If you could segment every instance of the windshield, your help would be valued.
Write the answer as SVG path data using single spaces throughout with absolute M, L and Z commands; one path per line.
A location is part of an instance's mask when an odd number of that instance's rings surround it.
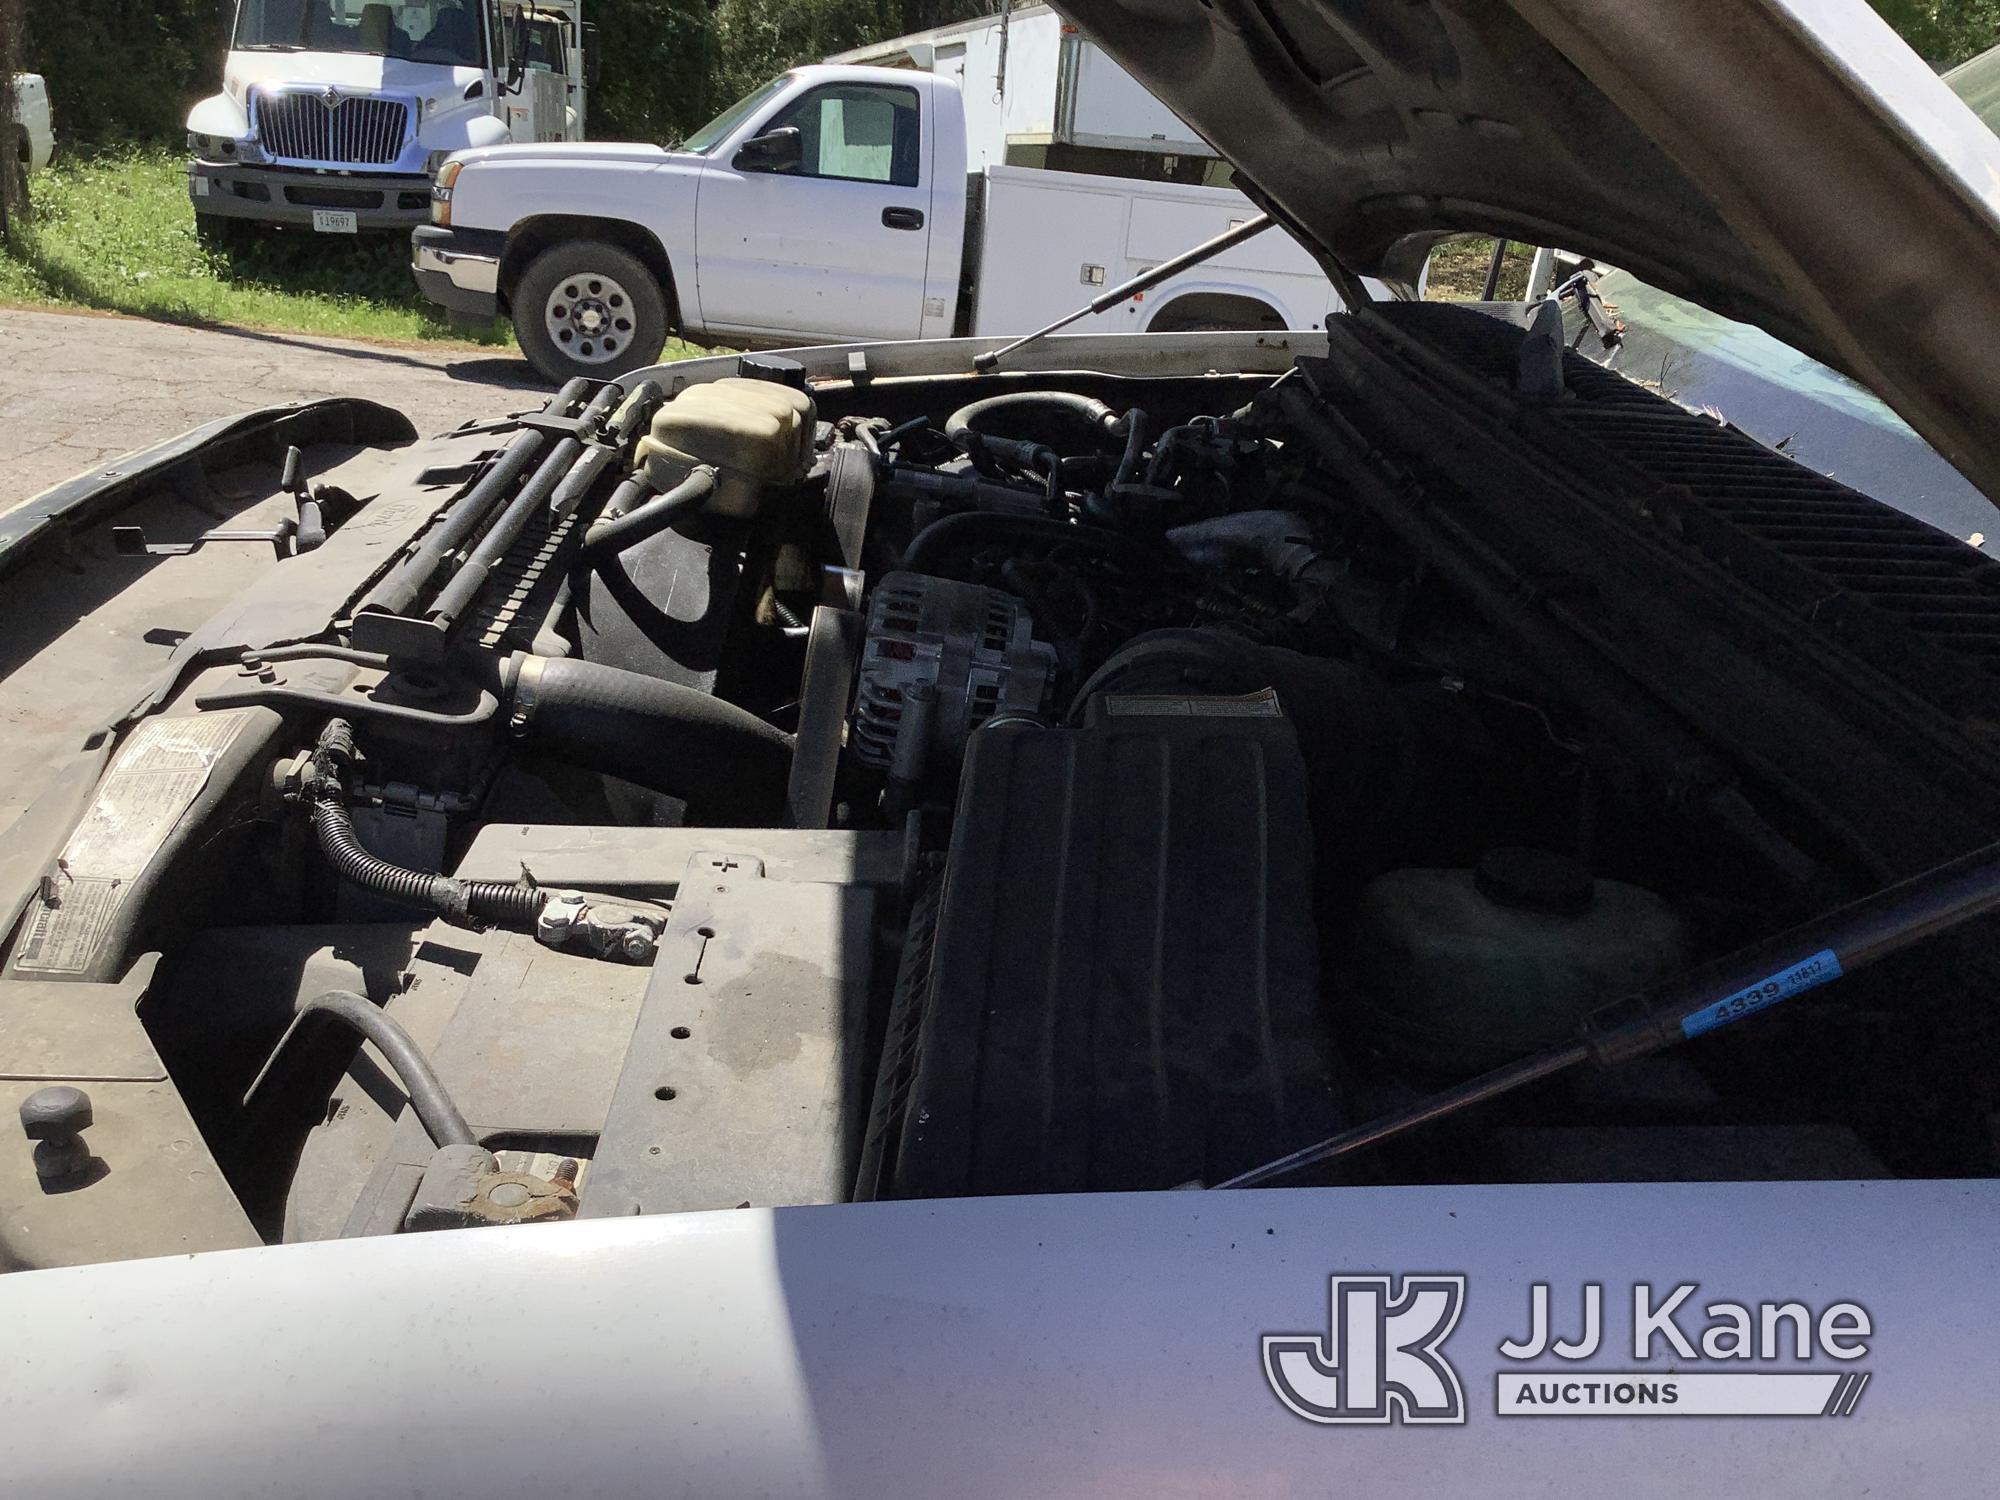
M 681 144 L 681 149 L 698 153 L 706 153 L 732 132 L 739 123 L 762 106 L 792 81 L 789 74 L 773 80 L 736 102 L 689 136 Z
M 465 0 L 420 0 L 392 5 L 371 0 L 244 0 L 239 12 L 233 46 L 242 50 L 328 52 L 371 55 L 450 65 L 482 66 L 481 32 L 475 6 Z

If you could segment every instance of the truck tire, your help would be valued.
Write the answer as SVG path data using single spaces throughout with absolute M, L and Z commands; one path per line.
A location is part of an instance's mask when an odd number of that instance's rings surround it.
M 554 244 L 531 261 L 512 290 L 510 305 L 517 339 L 533 368 L 554 385 L 579 377 L 609 380 L 657 361 L 668 334 L 667 299 L 654 274 L 631 252 L 601 241 L 581 240 Z

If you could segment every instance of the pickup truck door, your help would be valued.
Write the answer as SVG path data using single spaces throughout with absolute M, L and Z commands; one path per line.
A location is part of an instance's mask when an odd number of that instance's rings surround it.
M 916 88 L 841 81 L 812 88 L 783 102 L 745 136 L 791 126 L 802 133 L 802 160 L 795 171 L 739 168 L 726 148 L 702 168 L 696 215 L 696 267 L 702 322 L 708 330 L 742 330 L 786 337 L 894 339 L 919 336 L 931 233 L 932 186 L 927 172 L 929 144 Z

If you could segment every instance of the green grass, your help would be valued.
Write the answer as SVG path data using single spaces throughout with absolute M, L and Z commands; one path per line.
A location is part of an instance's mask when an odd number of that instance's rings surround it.
M 505 347 L 513 341 L 504 321 L 468 333 L 450 328 L 443 310 L 422 298 L 408 271 L 408 241 L 401 235 L 330 236 L 255 226 L 243 248 L 224 253 L 204 247 L 197 239 L 181 153 L 162 148 L 128 148 L 66 158 L 32 179 L 33 218 L 0 253 L 0 302 L 108 311 L 179 323 L 214 324 L 389 341 L 447 340 Z
M 1426 300 L 1477 300 L 1481 295 L 1494 244 L 1492 237 L 1456 236 L 1434 246 L 1426 289 Z M 1524 294 L 1534 247 L 1510 242 L 1504 261 L 1497 294 L 1503 300 L 1519 300 Z

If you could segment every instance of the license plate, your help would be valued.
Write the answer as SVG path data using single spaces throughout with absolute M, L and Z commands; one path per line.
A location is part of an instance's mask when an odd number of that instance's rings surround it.
M 315 210 L 312 215 L 312 225 L 315 232 L 327 233 L 354 234 L 358 233 L 357 215 L 351 211 Z

